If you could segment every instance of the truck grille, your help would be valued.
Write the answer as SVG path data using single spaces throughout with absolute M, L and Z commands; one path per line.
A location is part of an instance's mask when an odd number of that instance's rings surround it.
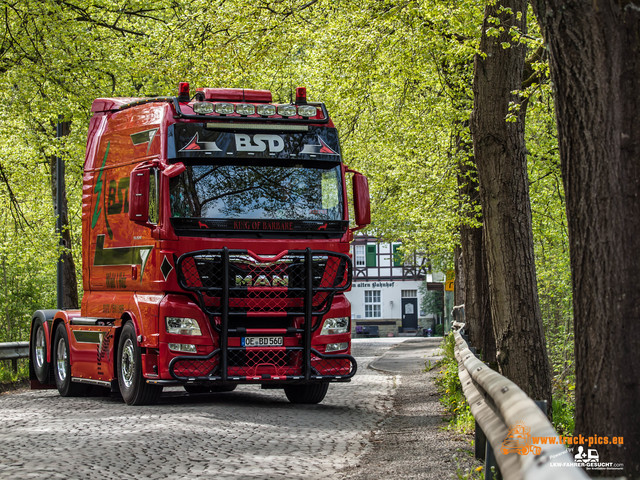
M 229 251 L 228 263 L 224 260 L 222 251 L 210 250 L 183 255 L 178 262 L 178 279 L 181 287 L 200 294 L 208 314 L 215 316 L 222 314 L 222 299 L 225 288 L 225 276 L 228 283 L 228 311 L 232 314 L 252 313 L 281 315 L 285 313 L 303 315 L 304 300 L 307 289 L 306 281 L 311 283 L 313 310 L 318 313 L 327 311 L 335 293 L 347 290 L 351 283 L 351 263 L 348 256 L 332 252 L 313 252 L 311 256 L 311 272 L 307 271 L 306 253 L 302 251 L 289 251 L 272 258 L 262 258 L 248 251 Z
M 326 355 L 311 348 L 311 334 L 321 325 L 323 317 L 330 309 L 334 296 L 350 288 L 352 276 L 352 265 L 349 256 L 329 251 L 285 251 L 275 257 L 262 257 L 247 250 L 220 249 L 192 252 L 181 256 L 176 263 L 179 284 L 183 289 L 194 293 L 220 339 L 219 347 L 207 356 L 182 356 L 174 358 L 170 365 L 170 373 L 179 380 L 220 380 L 225 381 L 303 379 L 346 379 L 355 374 L 356 362 L 351 356 L 343 354 Z M 275 335 L 289 337 L 288 346 L 263 348 L 230 346 L 229 339 L 235 337 L 234 345 L 239 345 L 239 337 L 246 335 Z

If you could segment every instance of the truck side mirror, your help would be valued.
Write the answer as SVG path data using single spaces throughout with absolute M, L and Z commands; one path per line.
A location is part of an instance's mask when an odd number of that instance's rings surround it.
M 172 164 L 166 167 L 162 172 L 167 178 L 173 178 L 179 175 L 186 170 L 186 166 L 181 162 L 173 164 Z
M 362 228 L 371 223 L 370 204 L 368 181 L 366 177 L 360 173 L 355 173 L 353 177 L 353 197 L 354 203 L 355 221 L 359 228 Z
M 136 223 L 147 224 L 149 219 L 149 194 L 150 170 L 148 167 L 142 168 L 137 167 L 130 173 L 129 200 L 129 219 Z

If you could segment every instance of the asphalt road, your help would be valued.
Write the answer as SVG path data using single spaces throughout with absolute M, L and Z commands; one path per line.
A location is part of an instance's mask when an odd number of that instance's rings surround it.
M 281 390 L 262 390 L 257 386 L 242 386 L 230 393 L 189 395 L 180 388 L 167 389 L 158 405 L 139 407 L 126 406 L 120 399 L 107 397 L 60 398 L 56 390 L 24 391 L 0 395 L 0 478 L 78 479 L 91 478 L 111 479 L 276 478 L 312 479 L 345 478 L 364 470 L 362 459 L 374 452 L 376 440 L 395 413 L 394 401 L 404 375 L 416 375 L 433 354 L 437 345 L 431 338 L 428 345 L 401 346 L 382 356 L 403 338 L 354 340 L 353 353 L 359 364 L 358 373 L 350 383 L 332 385 L 324 401 L 317 406 L 291 405 Z M 403 373 L 402 368 L 409 368 L 413 373 Z M 368 368 L 372 362 L 378 370 Z

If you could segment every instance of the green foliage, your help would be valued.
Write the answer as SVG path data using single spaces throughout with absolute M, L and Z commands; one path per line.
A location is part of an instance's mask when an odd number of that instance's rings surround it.
M 374 222 L 369 229 L 387 241 L 402 239 L 405 251 L 419 250 L 434 258 L 451 258 L 460 222 L 477 223 L 480 209 L 458 194 L 459 167 L 470 162 L 469 152 L 457 146 L 471 141 L 467 126 L 473 103 L 473 67 L 485 3 L 473 0 L 419 1 L 275 0 L 255 1 L 153 0 L 70 2 L 24 0 L 3 8 L 0 71 L 0 309 L 0 341 L 26 339 L 32 310 L 54 306 L 56 253 L 49 158 L 56 153 L 65 159 L 72 247 L 80 275 L 80 236 L 82 167 L 91 103 L 95 97 L 174 95 L 178 81 L 189 81 L 194 86 L 263 88 L 272 90 L 277 101 L 288 101 L 295 86 L 306 85 L 310 99 L 325 101 L 340 132 L 345 161 L 370 177 Z M 528 36 L 512 30 L 512 42 L 526 42 L 532 54 L 529 74 L 521 93 L 526 102 L 514 103 L 509 115 L 515 118 L 526 106 L 526 133 L 536 261 L 540 301 L 551 363 L 554 370 L 554 395 L 561 405 L 572 405 L 574 377 L 571 287 L 564 202 L 552 101 L 544 57 L 534 55 L 542 43 L 534 19 L 530 17 Z M 54 140 L 54 125 L 60 115 L 72 123 L 69 137 Z M 503 28 L 497 21 L 490 28 Z
M 436 380 L 436 385 L 441 396 L 440 400 L 445 409 L 445 413 L 450 415 L 449 428 L 462 433 L 471 433 L 474 431 L 475 423 L 470 411 L 469 406 L 463 393 L 458 374 L 458 365 L 454 354 L 455 342 L 453 334 L 449 334 L 444 339 L 442 344 L 443 354 L 443 358 L 438 365 L 441 369 Z
M 575 426 L 575 398 L 562 397 L 561 399 L 554 399 L 552 407 L 553 411 L 553 425 L 559 435 L 566 436 L 572 436 Z
M 442 324 L 437 324 L 435 327 L 435 335 L 438 336 L 443 336 L 444 332 L 444 325 Z
M 28 359 L 19 359 L 18 362 L 18 368 L 17 372 L 14 372 L 10 361 L 0 361 L 0 385 L 5 384 L 12 384 L 17 382 L 22 381 L 28 380 L 29 374 Z
M 458 467 L 456 469 L 456 477 L 460 480 L 481 480 L 485 478 L 484 471 L 484 466 L 476 466 L 478 467 L 473 467 L 466 473 L 462 468 Z
M 444 316 L 444 297 L 442 291 L 430 290 L 426 290 L 426 283 L 423 283 L 420 287 L 420 292 L 422 295 L 422 308 L 428 316 L 430 314 L 438 316 L 441 318 Z

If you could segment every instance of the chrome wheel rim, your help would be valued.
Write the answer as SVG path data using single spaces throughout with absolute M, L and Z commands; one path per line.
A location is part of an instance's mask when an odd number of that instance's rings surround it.
M 37 367 L 40 368 L 44 365 L 45 349 L 46 348 L 44 334 L 43 329 L 40 325 L 36 330 L 35 347 L 35 362 Z
M 57 376 L 60 382 L 64 382 L 67 376 L 67 358 L 66 343 L 63 337 L 58 340 L 56 352 Z
M 133 383 L 134 369 L 134 347 L 133 343 L 131 339 L 127 339 L 124 344 L 122 351 L 121 362 L 121 377 L 126 388 L 130 388 Z

